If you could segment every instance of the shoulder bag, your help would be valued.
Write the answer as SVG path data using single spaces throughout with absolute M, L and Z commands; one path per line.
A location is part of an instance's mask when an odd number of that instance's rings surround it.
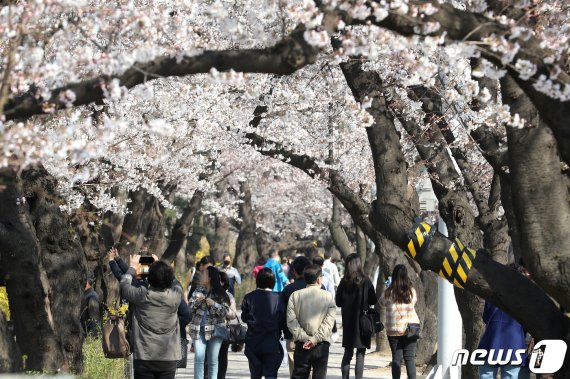
M 227 323 L 228 341 L 231 344 L 241 344 L 245 343 L 245 338 L 247 331 L 247 326 L 241 323 L 238 316 L 236 316 L 237 323 Z
M 368 301 L 368 283 L 363 283 L 362 289 L 363 293 L 362 300 L 362 308 L 361 313 L 359 318 L 360 334 L 363 336 L 368 336 L 373 334 L 378 333 L 384 329 L 384 325 L 381 323 L 379 314 L 374 308 L 370 308 Z
M 128 341 L 126 337 L 124 318 L 116 316 L 110 316 L 108 322 L 102 327 L 102 345 L 104 354 L 106 358 L 125 358 L 131 354 L 131 349 Z

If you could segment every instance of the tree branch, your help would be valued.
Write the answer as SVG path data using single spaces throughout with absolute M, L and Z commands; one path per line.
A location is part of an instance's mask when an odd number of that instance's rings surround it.
M 288 75 L 309 64 L 314 64 L 319 50 L 305 41 L 303 34 L 306 29 L 302 26 L 298 26 L 293 33 L 283 39 L 273 47 L 258 49 L 215 51 L 206 51 L 199 55 L 193 56 L 187 56 L 180 59 L 173 57 L 164 56 L 147 63 L 138 63 L 121 75 L 112 76 L 104 75 L 80 82 L 69 84 L 63 87 L 52 89 L 50 99 L 44 99 L 35 91 L 15 96 L 5 104 L 4 113 L 6 120 L 21 119 L 26 119 L 34 115 L 38 115 L 66 108 L 70 104 L 64 99 L 66 91 L 72 91 L 75 95 L 73 106 L 83 105 L 95 102 L 100 103 L 105 97 L 105 89 L 112 79 L 118 79 L 121 86 L 128 88 L 159 78 L 175 76 L 185 76 L 209 72 L 213 69 L 220 71 L 234 70 L 240 72 Z
M 549 97 L 534 88 L 534 84 L 542 74 L 548 79 L 551 72 L 561 72 L 554 81 L 562 87 L 570 85 L 570 75 L 564 70 L 562 62 L 545 63 L 544 58 L 553 55 L 547 48 L 541 47 L 541 41 L 534 37 L 527 38 L 521 36 L 517 37 L 513 36 L 509 26 L 481 15 L 457 9 L 450 4 L 440 4 L 437 0 L 421 1 L 422 6 L 430 5 L 438 10 L 432 14 L 421 14 L 421 17 L 413 17 L 392 12 L 382 21 L 378 21 L 373 15 L 364 20 L 355 19 L 350 17 L 347 12 L 324 6 L 321 2 L 319 6 L 329 19 L 342 19 L 346 25 L 364 25 L 373 24 L 393 31 L 403 36 L 422 35 L 422 27 L 429 23 L 439 23 L 439 29 L 429 35 L 436 36 L 444 35 L 447 41 L 469 41 L 476 42 L 482 56 L 501 67 L 505 67 L 533 102 L 541 115 L 555 132 L 557 139 L 564 141 L 564 146 L 570 147 L 570 132 L 567 127 L 570 123 L 570 101 L 563 101 Z M 518 43 L 520 47 L 510 62 L 515 63 L 520 59 L 532 62 L 536 67 L 536 73 L 528 80 L 520 79 L 519 74 L 511 63 L 503 64 L 501 54 L 493 52 L 489 44 L 484 39 L 494 35 L 507 38 L 510 43 Z M 377 2 L 367 2 L 373 13 L 372 4 L 377 7 Z

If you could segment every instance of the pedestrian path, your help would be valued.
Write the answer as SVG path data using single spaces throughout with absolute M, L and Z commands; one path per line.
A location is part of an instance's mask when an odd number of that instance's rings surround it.
M 391 359 L 388 355 L 378 353 L 368 350 L 365 359 L 364 378 L 391 379 L 391 373 L 389 364 Z M 228 367 L 226 379 L 242 379 L 250 377 L 248 362 L 243 352 L 232 352 L 231 349 L 228 353 Z M 339 329 L 340 336 L 338 340 L 331 345 L 327 375 L 327 379 L 341 379 L 341 362 L 344 351 L 341 345 L 342 337 L 342 326 Z M 187 369 L 178 369 L 176 375 L 176 379 L 187 379 L 194 378 L 193 370 L 194 368 L 194 354 L 189 351 Z M 289 378 L 289 371 L 287 367 L 281 367 L 278 373 L 278 378 Z M 354 357 L 351 367 L 350 377 L 354 379 Z M 341 325 L 340 309 L 337 315 L 337 325 Z
M 391 379 L 389 363 L 391 359 L 387 356 L 373 353 L 369 350 L 365 358 L 365 365 L 364 378 L 368 378 Z M 243 351 L 235 353 L 230 351 L 228 354 L 228 370 L 226 375 L 226 379 L 243 379 L 249 377 L 249 368 L 247 359 L 243 353 Z M 334 379 L 341 379 L 340 367 L 343 353 L 340 340 L 331 345 L 327 375 L 327 378 Z M 187 379 L 194 378 L 193 370 L 194 366 L 194 354 L 189 352 L 188 357 L 188 364 L 186 369 L 178 369 L 176 375 L 176 379 Z M 289 378 L 289 371 L 287 367 L 283 367 L 279 369 L 278 378 Z M 353 359 L 350 378 L 354 378 L 354 359 Z

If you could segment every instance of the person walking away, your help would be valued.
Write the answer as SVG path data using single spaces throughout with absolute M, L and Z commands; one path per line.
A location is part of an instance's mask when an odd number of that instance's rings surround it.
M 409 379 L 416 379 L 415 357 L 417 341 L 417 337 L 408 337 L 406 332 L 408 324 L 420 324 L 419 318 L 415 310 L 415 305 L 417 301 L 417 295 L 415 290 L 412 286 L 406 267 L 400 264 L 395 266 L 392 275 L 392 280 L 391 284 L 385 291 L 380 300 L 381 305 L 386 306 L 386 329 L 388 340 L 392 353 L 392 379 L 399 379 L 401 375 L 401 364 L 403 359 L 405 362 L 407 375 Z
M 325 251 L 324 256 L 325 262 L 324 260 L 323 271 L 325 272 L 332 277 L 333 285 L 336 291 L 340 283 L 340 278 L 339 271 L 336 264 L 332 262 L 332 252 L 330 251 Z
M 304 269 L 304 278 L 307 284 L 307 288 L 294 292 L 290 297 L 287 308 L 287 326 L 295 341 L 294 364 L 292 379 L 308 379 L 311 368 L 313 371 L 312 379 L 326 379 L 330 343 L 336 312 L 336 306 L 332 295 L 320 288 L 322 281 L 322 269 L 316 265 L 310 265 Z
M 334 299 L 336 294 L 335 289 L 332 278 L 329 274 L 324 271 L 324 260 L 325 259 L 320 256 L 317 255 L 312 258 L 312 263 L 317 265 L 322 268 L 321 269 L 323 274 L 322 277 L 322 284 L 327 292 L 331 293 Z
M 265 263 L 264 267 L 269 268 L 273 271 L 274 275 L 275 275 L 276 281 L 275 285 L 273 289 L 274 292 L 282 292 L 284 287 L 288 284 L 288 278 L 284 273 L 280 262 L 279 257 L 277 250 L 271 250 L 269 255 L 270 259 Z
M 262 256 L 257 259 L 256 264 L 252 270 L 252 277 L 255 279 L 258 273 L 264 266 L 266 262 L 266 259 Z
M 212 379 L 217 378 L 218 370 L 218 356 L 222 342 L 221 338 L 214 336 L 215 326 L 225 328 L 226 324 L 225 318 L 230 305 L 230 301 L 229 297 L 221 284 L 220 275 L 218 269 L 212 266 L 208 266 L 200 275 L 200 285 L 195 289 L 189 302 L 189 306 L 192 314 L 191 329 L 191 336 L 194 342 L 195 357 L 194 374 L 194 378 L 199 379 L 204 379 L 204 361 L 207 354 L 208 372 L 208 378 Z
M 133 357 L 134 379 L 156 378 L 163 379 L 173 379 L 175 376 L 177 361 L 181 359 L 180 326 L 177 313 L 183 291 L 181 285 L 175 278 L 173 269 L 165 262 L 157 260 L 150 265 L 148 275 L 149 288 L 143 286 L 137 287 L 132 284 L 133 278 L 140 265 L 139 260 L 141 255 L 132 255 L 130 259 L 130 266 L 121 279 L 120 286 L 121 294 L 132 304 L 136 306 L 133 313 L 132 322 L 130 326 L 134 348 Z
M 363 272 L 361 260 L 358 254 L 352 254 L 346 256 L 345 269 L 345 275 L 340 281 L 336 294 L 336 305 L 341 308 L 343 331 L 342 345 L 344 348 L 344 354 L 341 363 L 341 373 L 343 379 L 349 379 L 350 364 L 356 348 L 355 378 L 360 379 L 363 377 L 364 364 L 364 357 L 367 348 L 370 348 L 371 340 L 371 335 L 363 335 L 360 330 L 360 317 L 363 309 L 375 305 L 377 301 L 375 291 L 372 283 L 368 277 Z
M 244 297 L 242 304 L 242 321 L 246 323 L 248 327 L 245 339 L 245 354 L 249 363 L 250 374 L 252 379 L 259 379 L 263 377 L 267 379 L 275 379 L 282 361 L 284 352 L 280 342 L 281 328 L 285 315 L 285 311 L 280 301 L 278 293 L 272 291 L 275 284 L 275 276 L 272 270 L 268 268 L 261 268 L 256 278 L 256 290 L 249 293 Z
M 89 336 L 94 338 L 100 335 L 102 328 L 101 323 L 102 317 L 101 307 L 98 295 L 92 287 L 93 283 L 93 279 L 89 278 L 86 283 L 84 294 L 81 304 L 81 309 L 80 320 L 84 335 L 85 336 Z
M 220 270 L 220 275 L 221 283 L 223 288 L 226 292 L 230 300 L 230 305 L 228 311 L 226 315 L 226 323 L 237 318 L 236 303 L 233 295 L 229 291 L 229 279 L 226 273 Z M 229 341 L 223 341 L 220 350 L 218 357 L 218 361 L 219 365 L 218 370 L 218 379 L 224 379 L 226 375 L 228 363 L 228 359 Z
M 234 266 L 233 268 L 230 254 L 226 253 L 223 256 L 223 265 L 219 269 L 227 275 L 229 282 L 228 281 L 229 287 L 228 292 L 233 296 L 235 296 L 235 286 L 240 287 L 242 279 L 237 269 Z
M 283 309 L 286 310 L 290 297 L 293 293 L 306 287 L 306 283 L 303 275 L 304 269 L 310 265 L 310 261 L 304 256 L 297 256 L 290 265 L 290 269 L 294 276 L 294 281 L 290 284 L 286 286 L 280 296 L 280 299 Z M 286 346 L 288 358 L 288 365 L 290 376 L 293 372 L 294 360 L 295 342 L 291 333 L 286 325 L 286 320 L 284 320 L 283 333 L 286 340 Z
M 502 349 L 515 351 L 518 349 L 526 349 L 525 334 L 522 325 L 515 320 L 509 315 L 491 303 L 485 301 L 483 317 L 486 327 L 479 344 L 478 349 L 485 349 L 490 352 L 492 348 L 496 352 Z M 521 365 L 515 365 L 509 364 L 492 366 L 487 363 L 479 367 L 479 379 L 495 379 L 500 369 L 502 379 L 506 379 L 519 378 L 519 374 L 521 370 Z M 526 359 L 526 353 L 523 357 L 523 363 Z M 511 359 L 516 359 L 513 353 Z

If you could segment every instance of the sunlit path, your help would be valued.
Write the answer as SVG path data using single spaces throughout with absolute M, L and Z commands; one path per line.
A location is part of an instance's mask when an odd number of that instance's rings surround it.
M 386 355 L 380 355 L 371 351 L 373 350 L 368 350 L 365 360 L 365 365 L 364 378 L 368 378 L 391 379 L 389 363 L 391 359 Z M 244 351 L 235 353 L 230 350 L 228 354 L 228 370 L 226 375 L 226 379 L 241 379 L 249 377 L 248 361 L 243 352 Z M 343 349 L 341 345 L 342 335 L 342 327 L 339 331 L 341 335 L 337 342 L 331 345 L 327 375 L 327 378 L 334 379 L 341 379 L 340 367 L 343 353 Z M 194 364 L 194 353 L 188 353 L 188 364 L 186 369 L 178 369 L 176 375 L 176 379 L 181 379 L 194 378 L 193 370 Z M 289 378 L 289 372 L 287 367 L 283 367 L 279 369 L 278 378 Z M 354 379 L 354 359 L 351 368 L 351 373 L 350 377 Z M 340 309 L 337 314 L 337 321 L 340 326 Z M 402 376 L 405 377 L 404 371 Z

